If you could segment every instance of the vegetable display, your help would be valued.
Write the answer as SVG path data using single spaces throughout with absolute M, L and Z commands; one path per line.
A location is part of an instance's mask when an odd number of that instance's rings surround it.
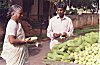
M 56 61 L 60 61 L 70 63 L 72 63 L 84 65 L 100 65 L 100 57 L 99 52 L 100 44 L 98 42 L 99 37 L 99 33 L 97 32 L 89 32 L 91 33 L 87 33 L 83 36 L 80 36 L 73 39 L 67 41 L 61 44 L 58 44 L 54 46 L 52 50 L 48 53 L 44 60 L 44 62 L 47 62 L 47 60 L 50 61 L 55 62 Z

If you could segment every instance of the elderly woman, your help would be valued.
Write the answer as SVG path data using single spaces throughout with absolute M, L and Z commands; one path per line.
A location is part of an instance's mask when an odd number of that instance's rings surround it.
M 20 22 L 17 20 L 19 20 L 22 15 L 23 17 L 22 12 L 22 7 L 18 5 L 14 4 L 16 5 L 12 5 L 9 9 L 8 14 L 10 16 L 10 20 L 9 20 L 6 28 L 6 32 L 4 40 L 3 49 L 2 54 L 1 52 L 1 57 L 6 61 L 6 65 L 26 65 L 26 63 L 28 56 L 28 52 L 27 45 L 25 44 L 30 43 L 34 42 L 33 41 L 27 40 L 25 40 L 25 34 Z
M 64 14 L 66 8 L 65 3 L 61 2 L 59 2 L 56 4 L 56 8 L 57 12 L 56 10 L 57 15 L 53 17 L 49 20 L 49 24 L 47 30 L 47 35 L 51 40 L 50 45 L 50 49 L 52 49 L 55 44 L 63 43 L 65 41 L 60 38 L 65 38 L 71 36 L 72 34 L 73 36 L 73 27 L 72 20 Z M 67 39 L 65 39 L 65 40 L 66 40 Z

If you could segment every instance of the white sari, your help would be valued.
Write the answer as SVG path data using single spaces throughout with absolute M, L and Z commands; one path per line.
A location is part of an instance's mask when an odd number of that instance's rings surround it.
M 10 19 L 7 25 L 5 37 L 3 46 L 3 50 L 1 54 L 1 57 L 6 61 L 6 65 L 25 65 L 26 60 L 27 62 L 28 54 L 28 50 L 26 45 L 14 45 L 10 43 L 8 39 L 8 35 L 13 35 L 17 37 L 17 39 L 23 40 L 24 38 L 25 40 L 25 34 L 22 27 L 20 23 L 17 24 L 14 20 Z

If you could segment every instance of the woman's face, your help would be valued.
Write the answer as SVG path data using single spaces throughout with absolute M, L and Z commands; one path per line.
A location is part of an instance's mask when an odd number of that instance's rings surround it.
M 61 17 L 65 16 L 64 15 L 64 9 L 62 8 L 57 8 L 57 14 Z
M 17 10 L 17 12 L 16 10 L 14 14 L 16 18 L 17 19 L 18 19 L 23 16 L 22 13 L 22 11 L 21 10 Z

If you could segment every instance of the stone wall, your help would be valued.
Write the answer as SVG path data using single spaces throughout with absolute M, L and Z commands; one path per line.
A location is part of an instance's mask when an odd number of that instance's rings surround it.
M 83 14 L 81 15 L 69 15 L 69 16 L 72 20 L 74 28 L 84 28 L 84 26 L 91 26 L 99 24 L 99 15 L 97 14 Z

